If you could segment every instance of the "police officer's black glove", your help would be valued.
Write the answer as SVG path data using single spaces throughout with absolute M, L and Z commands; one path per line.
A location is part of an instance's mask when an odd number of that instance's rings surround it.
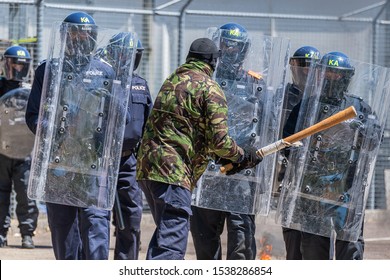
M 226 175 L 232 175 L 237 173 L 245 169 L 253 168 L 263 160 L 263 157 L 262 157 L 256 153 L 257 149 L 251 146 L 250 146 L 242 148 L 244 149 L 244 156 L 243 160 L 239 163 L 232 163 L 233 167 L 232 169 L 226 172 Z

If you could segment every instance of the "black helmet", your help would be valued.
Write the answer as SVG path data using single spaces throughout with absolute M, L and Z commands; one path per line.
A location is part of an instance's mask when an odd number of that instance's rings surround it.
M 328 98 L 339 100 L 343 97 L 350 83 L 351 79 L 355 72 L 354 68 L 351 64 L 349 57 L 343 53 L 339 52 L 331 52 L 326 54 L 325 54 L 319 63 L 319 67 L 324 71 L 324 80 L 322 90 L 322 94 Z
M 73 61 L 77 64 L 84 64 L 89 61 L 89 57 L 94 51 L 96 46 L 97 32 L 97 27 L 93 18 L 88 14 L 84 12 L 74 12 L 67 16 L 63 21 L 61 28 L 62 35 L 66 42 L 66 46 L 65 53 L 68 58 Z
M 134 48 L 135 44 L 135 39 L 132 33 L 126 32 L 119 32 L 112 37 L 109 42 L 106 48 L 106 55 L 109 62 L 115 67 L 117 63 L 120 63 L 120 67 L 127 67 L 131 61 L 131 56 L 130 56 L 132 52 L 126 51 Z M 134 65 L 133 70 L 135 70 L 138 68 L 142 55 L 144 49 L 140 40 L 137 40 L 136 52 Z
M 247 55 L 251 43 L 248 34 L 247 30 L 242 26 L 236 23 L 228 23 L 223 25 L 219 29 L 219 31 L 214 34 L 213 38 L 214 42 L 219 36 L 219 45 L 221 52 L 220 64 L 218 67 L 218 72 L 223 72 L 235 75 L 241 69 Z
M 306 84 L 308 73 L 308 68 L 310 65 L 314 66 L 316 62 L 320 59 L 320 54 L 319 50 L 314 47 L 310 46 L 305 46 L 298 48 L 290 58 L 289 62 L 292 75 L 292 79 L 293 83 L 298 89 L 303 90 Z
M 216 66 L 218 58 L 220 57 L 220 52 L 215 43 L 211 40 L 207 38 L 201 38 L 194 40 L 190 47 L 189 52 L 187 56 L 187 60 L 191 59 L 189 58 L 194 58 L 205 62 L 209 64 L 212 68 L 214 71 Z
M 27 49 L 21 46 L 11 46 L 6 49 L 1 59 L 3 69 L 5 76 L 8 80 L 22 81 L 28 76 L 31 64 L 31 57 Z

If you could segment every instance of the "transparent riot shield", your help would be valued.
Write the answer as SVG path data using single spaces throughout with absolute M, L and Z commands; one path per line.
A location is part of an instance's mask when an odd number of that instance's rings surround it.
M 243 43 L 247 45 L 248 54 L 238 53 L 237 57 L 244 56 L 245 60 L 241 68 L 232 75 L 233 71 L 229 65 L 223 65 L 220 61 L 214 74 L 215 80 L 219 83 L 225 94 L 228 104 L 228 117 L 229 135 L 242 147 L 249 145 L 259 148 L 276 141 L 279 135 L 279 128 L 283 99 L 289 47 L 289 39 L 264 36 L 258 36 Z M 199 181 L 193 193 L 193 205 L 205 208 L 241 213 L 268 215 L 275 163 L 275 155 L 271 155 L 264 158 L 262 162 L 254 168 L 245 170 L 229 177 L 219 171 L 221 166 L 218 162 L 211 161 Z M 213 33 L 213 40 L 219 42 L 218 31 Z
M 318 65 L 310 76 L 302 101 L 297 119 L 295 131 L 299 131 L 316 123 L 350 106 L 354 106 L 357 112 L 357 117 L 304 139 L 301 147 L 291 149 L 281 195 L 276 215 L 276 221 L 282 226 L 334 239 L 349 241 L 357 241 L 363 221 L 364 212 L 376 160 L 381 140 L 389 104 L 388 83 L 388 74 L 386 68 L 351 60 L 353 68 L 352 77 L 347 75 L 343 71 L 337 72 L 338 86 L 331 81 L 326 67 Z
M 30 155 L 33 149 L 35 136 L 28 128 L 25 121 L 25 112 L 28 99 L 30 92 L 30 88 L 18 88 L 8 92 L 0 98 L 0 154 L 4 155 L 10 158 L 17 159 L 23 159 Z
M 53 26 L 49 55 L 46 66 L 32 167 L 28 190 L 29 198 L 53 203 L 84 207 L 92 206 L 103 209 L 109 209 L 113 206 L 127 111 L 127 107 L 135 49 L 124 45 L 121 60 L 126 54 L 126 61 L 106 61 L 93 55 L 95 49 L 104 49 L 116 31 L 96 27 L 81 35 L 77 34 L 77 27 L 71 24 L 60 23 Z M 82 53 L 88 50 L 87 56 Z
M 315 60 L 306 60 L 303 66 L 295 64 L 289 64 L 290 71 L 287 74 L 287 82 L 284 94 L 281 122 L 279 134 L 279 140 L 290 135 L 285 135 L 283 131 L 287 120 L 289 117 L 293 108 L 298 105 L 302 98 L 305 91 L 307 76 L 315 70 Z M 289 153 L 289 149 L 283 149 L 278 151 L 276 155 L 277 160 L 275 168 L 274 182 L 272 192 L 271 209 L 276 209 L 277 207 L 281 191 L 282 185 L 288 162 L 287 157 Z M 294 73 L 296 81 L 293 83 L 293 73 Z

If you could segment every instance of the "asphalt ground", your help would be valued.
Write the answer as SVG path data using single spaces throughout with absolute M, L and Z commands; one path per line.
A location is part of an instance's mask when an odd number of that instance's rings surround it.
M 39 217 L 38 226 L 34 237 L 35 249 L 21 249 L 21 237 L 18 228 L 17 219 L 12 219 L 11 228 L 8 234 L 8 246 L 0 249 L 0 260 L 55 260 L 54 255 L 52 250 L 50 232 L 47 222 L 47 216 L 41 213 Z M 368 210 L 366 214 L 364 233 L 365 241 L 365 247 L 364 260 L 386 260 L 390 259 L 390 213 L 387 211 L 373 210 Z M 272 218 L 267 218 L 258 216 L 256 222 L 256 235 L 258 254 L 257 259 L 283 260 L 285 257 L 284 243 L 280 226 L 275 224 Z M 145 260 L 147 246 L 155 228 L 151 214 L 146 212 L 143 216 L 141 227 L 141 247 L 139 259 Z M 189 235 L 188 246 L 185 258 L 187 260 L 196 260 L 196 258 L 191 235 Z M 110 255 L 109 259 L 113 260 L 113 252 L 115 241 L 115 237 L 111 233 L 110 250 Z M 222 236 L 222 240 L 223 248 L 226 253 L 226 229 Z M 111 232 L 115 232 L 113 226 Z

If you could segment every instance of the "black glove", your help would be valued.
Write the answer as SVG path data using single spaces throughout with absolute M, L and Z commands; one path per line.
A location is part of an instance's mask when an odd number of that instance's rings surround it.
M 244 152 L 244 156 L 243 160 L 239 163 L 232 163 L 233 167 L 232 169 L 226 172 L 226 175 L 232 175 L 237 173 L 245 169 L 253 168 L 263 160 L 263 157 L 260 156 L 256 154 L 257 149 L 251 146 L 249 146 L 243 148 Z
M 216 156 L 215 161 L 214 160 L 215 164 L 221 165 L 223 166 L 228 164 L 232 164 L 232 161 L 228 159 L 222 158 L 218 156 Z

